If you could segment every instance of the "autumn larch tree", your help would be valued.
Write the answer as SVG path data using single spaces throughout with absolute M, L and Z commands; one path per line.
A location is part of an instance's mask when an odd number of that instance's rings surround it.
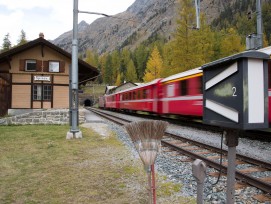
M 145 74 L 143 78 L 144 82 L 148 82 L 161 77 L 161 70 L 163 66 L 163 61 L 161 57 L 158 49 L 157 46 L 154 46 L 154 48 L 147 62 L 147 66 L 145 72 Z
M 133 62 L 132 59 L 131 59 L 128 64 L 128 66 L 126 76 L 126 80 L 132 82 L 136 82 L 137 80 L 137 76 L 135 67 Z

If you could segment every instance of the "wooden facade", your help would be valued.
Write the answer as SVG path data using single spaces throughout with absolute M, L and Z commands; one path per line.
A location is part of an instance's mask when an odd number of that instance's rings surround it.
M 0 54 L 0 114 L 3 115 L 7 114 L 8 109 L 41 109 L 64 108 L 69 108 L 69 74 L 71 62 L 71 55 L 65 51 L 41 37 L 40 38 Z M 89 79 L 94 78 L 99 74 L 96 68 L 95 68 L 81 60 L 79 60 L 79 84 L 85 82 Z

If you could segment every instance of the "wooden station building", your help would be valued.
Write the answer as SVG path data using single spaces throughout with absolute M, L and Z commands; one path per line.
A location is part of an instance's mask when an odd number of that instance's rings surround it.
M 0 54 L 0 115 L 2 116 L 6 114 L 11 110 L 16 109 L 40 109 L 69 108 L 69 90 L 71 58 L 71 54 L 58 47 L 45 39 L 41 32 L 39 38 Z M 85 83 L 90 80 L 95 78 L 100 73 L 97 69 L 82 60 L 78 59 L 78 70 L 79 84 Z

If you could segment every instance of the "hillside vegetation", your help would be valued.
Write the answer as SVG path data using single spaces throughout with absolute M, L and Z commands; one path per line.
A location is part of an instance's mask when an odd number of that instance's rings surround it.
M 126 81 L 139 82 L 147 82 L 157 78 L 162 78 L 200 66 L 207 63 L 245 50 L 245 43 L 246 35 L 253 33 L 256 29 L 256 16 L 253 12 L 250 20 L 247 15 L 247 10 L 255 10 L 255 1 L 232 1 L 230 5 L 224 2 L 223 9 L 218 18 L 210 24 L 207 23 L 208 16 L 201 14 L 201 26 L 199 30 L 193 29 L 195 22 L 195 9 L 192 0 L 181 0 L 179 7 L 176 28 L 174 32 L 170 34 L 169 38 L 159 32 L 155 32 L 146 40 L 142 42 L 133 49 L 129 48 L 135 39 L 128 43 L 126 47 L 101 54 L 92 49 L 88 49 L 82 57 L 89 63 L 97 67 L 101 71 L 101 76 L 97 82 L 109 85 L 120 85 Z M 265 1 L 262 8 L 264 27 L 264 46 L 270 45 L 271 39 L 271 29 L 270 25 L 271 19 L 271 0 Z

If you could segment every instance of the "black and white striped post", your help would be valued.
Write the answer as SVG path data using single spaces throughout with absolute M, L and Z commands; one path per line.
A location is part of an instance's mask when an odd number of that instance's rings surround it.
M 236 148 L 238 145 L 238 136 L 239 130 L 246 130 L 253 129 L 268 128 L 268 63 L 269 55 L 258 51 L 247 51 L 218 60 L 202 66 L 203 72 L 203 103 L 204 107 L 203 112 L 203 123 L 221 127 L 226 130 L 226 138 L 225 143 L 228 147 L 228 159 L 227 182 L 227 204 L 233 204 L 235 191 L 234 187 L 235 181 L 235 170 Z

